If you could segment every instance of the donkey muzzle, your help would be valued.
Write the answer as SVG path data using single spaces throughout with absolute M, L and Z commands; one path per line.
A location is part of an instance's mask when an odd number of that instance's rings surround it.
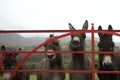
M 106 70 L 113 70 L 113 66 L 112 63 L 104 63 L 104 68 L 105 66 Z

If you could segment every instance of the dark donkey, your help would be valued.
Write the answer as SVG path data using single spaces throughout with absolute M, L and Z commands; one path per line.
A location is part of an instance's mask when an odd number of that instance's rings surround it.
M 98 70 L 101 71 L 116 71 L 120 70 L 120 66 L 119 61 L 120 63 L 119 58 L 120 60 L 120 55 L 118 54 L 111 54 L 107 53 L 109 54 L 99 54 L 99 61 L 98 59 L 99 63 L 98 62 L 99 66 L 98 64 Z M 112 34 L 108 34 L 98 33 L 99 37 L 99 41 L 100 40 L 98 44 L 99 50 L 101 52 L 114 52 L 114 48 L 115 46 L 112 38 Z M 120 75 L 114 74 L 98 74 L 99 80 L 120 80 Z M 112 26 L 110 25 L 109 24 L 108 29 L 109 31 L 113 30 Z M 102 27 L 100 26 L 99 25 L 98 30 L 102 30 Z
M 2 45 L 1 50 L 2 51 L 5 52 L 4 54 L 5 54 L 4 57 L 3 66 L 4 70 L 14 70 L 18 63 L 17 61 L 17 57 L 18 53 L 13 54 L 7 53 L 4 51 L 6 51 L 6 49 L 4 45 Z M 27 73 L 21 72 L 17 72 L 13 78 L 12 80 L 29 80 L 29 75 Z M 11 72 L 3 72 L 2 75 L 2 80 L 8 80 L 11 75 Z M 10 49 L 11 51 L 11 48 Z M 13 49 L 12 48 L 12 50 L 13 50 Z M 14 50 L 15 50 L 15 49 L 14 48 Z
M 90 70 L 91 68 L 91 59 L 90 58 L 91 56 L 87 54 L 74 54 L 73 52 L 72 57 L 71 64 L 71 68 L 69 69 L 74 70 Z M 69 46 L 71 51 L 85 51 L 85 42 L 86 34 L 84 33 L 80 34 L 71 35 L 71 39 L 70 44 Z M 81 73 L 83 74 L 75 73 L 70 73 L 70 80 L 91 80 L 92 78 L 90 73 L 86 74 Z M 87 30 L 88 26 L 88 21 L 86 20 L 84 24 L 83 25 L 82 31 L 83 30 Z M 69 26 L 70 30 L 75 30 L 75 29 L 69 22 Z
M 45 52 L 46 56 L 46 60 L 44 59 L 42 64 L 40 68 L 44 70 L 63 70 L 63 68 L 62 55 L 59 53 L 55 53 L 52 51 L 60 51 L 61 49 L 60 45 L 58 40 L 56 41 L 52 41 L 54 42 L 48 43 L 49 44 L 45 45 L 45 49 L 46 53 Z M 65 78 L 65 73 L 60 73 L 56 72 L 52 73 L 47 73 L 41 72 L 43 73 L 38 73 L 38 80 L 64 80 Z M 51 38 L 55 37 L 53 36 L 55 35 L 49 35 L 51 36 L 47 39 Z M 52 53 L 49 53 L 50 52 Z

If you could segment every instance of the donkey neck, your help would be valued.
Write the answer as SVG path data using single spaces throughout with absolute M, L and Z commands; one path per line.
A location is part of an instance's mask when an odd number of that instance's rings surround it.
M 78 60 L 83 61 L 84 60 L 84 54 L 80 53 L 75 53 L 77 54 L 74 53 L 72 54 L 73 60 L 77 60 L 80 61 Z M 83 46 L 75 50 L 71 50 L 74 51 L 80 51 L 78 52 L 82 51 L 85 51 L 84 44 Z M 81 60 L 82 58 L 83 60 Z
M 58 59 L 54 61 L 50 61 L 49 63 L 50 67 L 50 69 L 55 70 L 63 69 L 62 68 L 62 61 L 61 57 L 59 58 Z
M 73 57 L 73 63 L 74 67 L 73 68 L 77 70 L 80 69 L 82 69 L 84 65 L 84 54 L 73 54 L 72 59 Z
M 81 66 L 84 66 L 84 57 L 85 59 L 84 54 L 80 53 L 82 54 L 78 53 L 75 53 L 77 54 L 73 53 L 72 55 L 73 61 L 73 65 L 77 67 L 75 69 L 82 69 L 83 67 Z M 84 45 L 77 50 L 74 51 L 85 51 L 85 45 Z M 82 68 L 80 68 L 80 67 L 81 67 Z
M 80 61 L 80 62 L 84 60 L 84 54 L 73 54 L 72 58 L 73 56 L 73 61 L 77 61 L 76 62 Z

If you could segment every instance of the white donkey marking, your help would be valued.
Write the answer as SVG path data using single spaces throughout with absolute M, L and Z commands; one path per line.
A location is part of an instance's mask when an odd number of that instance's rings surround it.
M 8 80 L 11 75 L 11 73 L 9 72 L 5 73 L 3 73 L 2 78 L 2 80 Z
M 110 55 L 105 55 L 103 58 L 103 65 L 106 64 L 112 63 L 112 59 Z
M 73 41 L 76 41 L 80 42 L 80 40 L 78 36 L 75 36 L 73 39 Z

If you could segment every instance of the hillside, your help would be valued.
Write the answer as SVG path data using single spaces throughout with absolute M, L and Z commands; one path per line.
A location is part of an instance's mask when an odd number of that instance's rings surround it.
M 29 48 L 33 47 L 32 48 L 38 45 L 44 41 L 46 37 L 38 37 L 40 36 L 36 37 L 23 37 L 20 35 L 15 33 L 12 33 L 8 34 L 0 34 L 0 45 L 4 45 L 12 47 L 10 46 L 14 47 L 12 46 L 17 47 L 31 47 Z M 70 37 L 66 37 L 59 39 L 60 40 L 60 44 L 61 44 L 64 50 L 68 49 L 69 44 L 68 46 L 70 39 Z M 86 39 L 86 50 L 91 50 L 91 40 L 90 39 L 92 38 L 88 37 Z M 98 38 L 95 38 L 95 49 L 97 49 Z M 119 49 L 120 43 L 115 43 L 117 49 Z
M 15 34 L 11 33 L 13 34 L 0 34 L 0 45 L 14 46 L 18 46 L 23 47 L 37 45 L 39 41 L 40 42 L 42 41 L 38 39 L 33 37 L 31 38 L 25 38 L 19 35 L 20 34 L 13 33 Z M 36 42 L 36 40 L 37 40 L 37 41 Z
M 1 44 L 14 46 L 18 45 L 23 46 L 25 43 L 24 38 L 19 35 L 15 34 L 0 34 L 0 44 L 3 45 Z

